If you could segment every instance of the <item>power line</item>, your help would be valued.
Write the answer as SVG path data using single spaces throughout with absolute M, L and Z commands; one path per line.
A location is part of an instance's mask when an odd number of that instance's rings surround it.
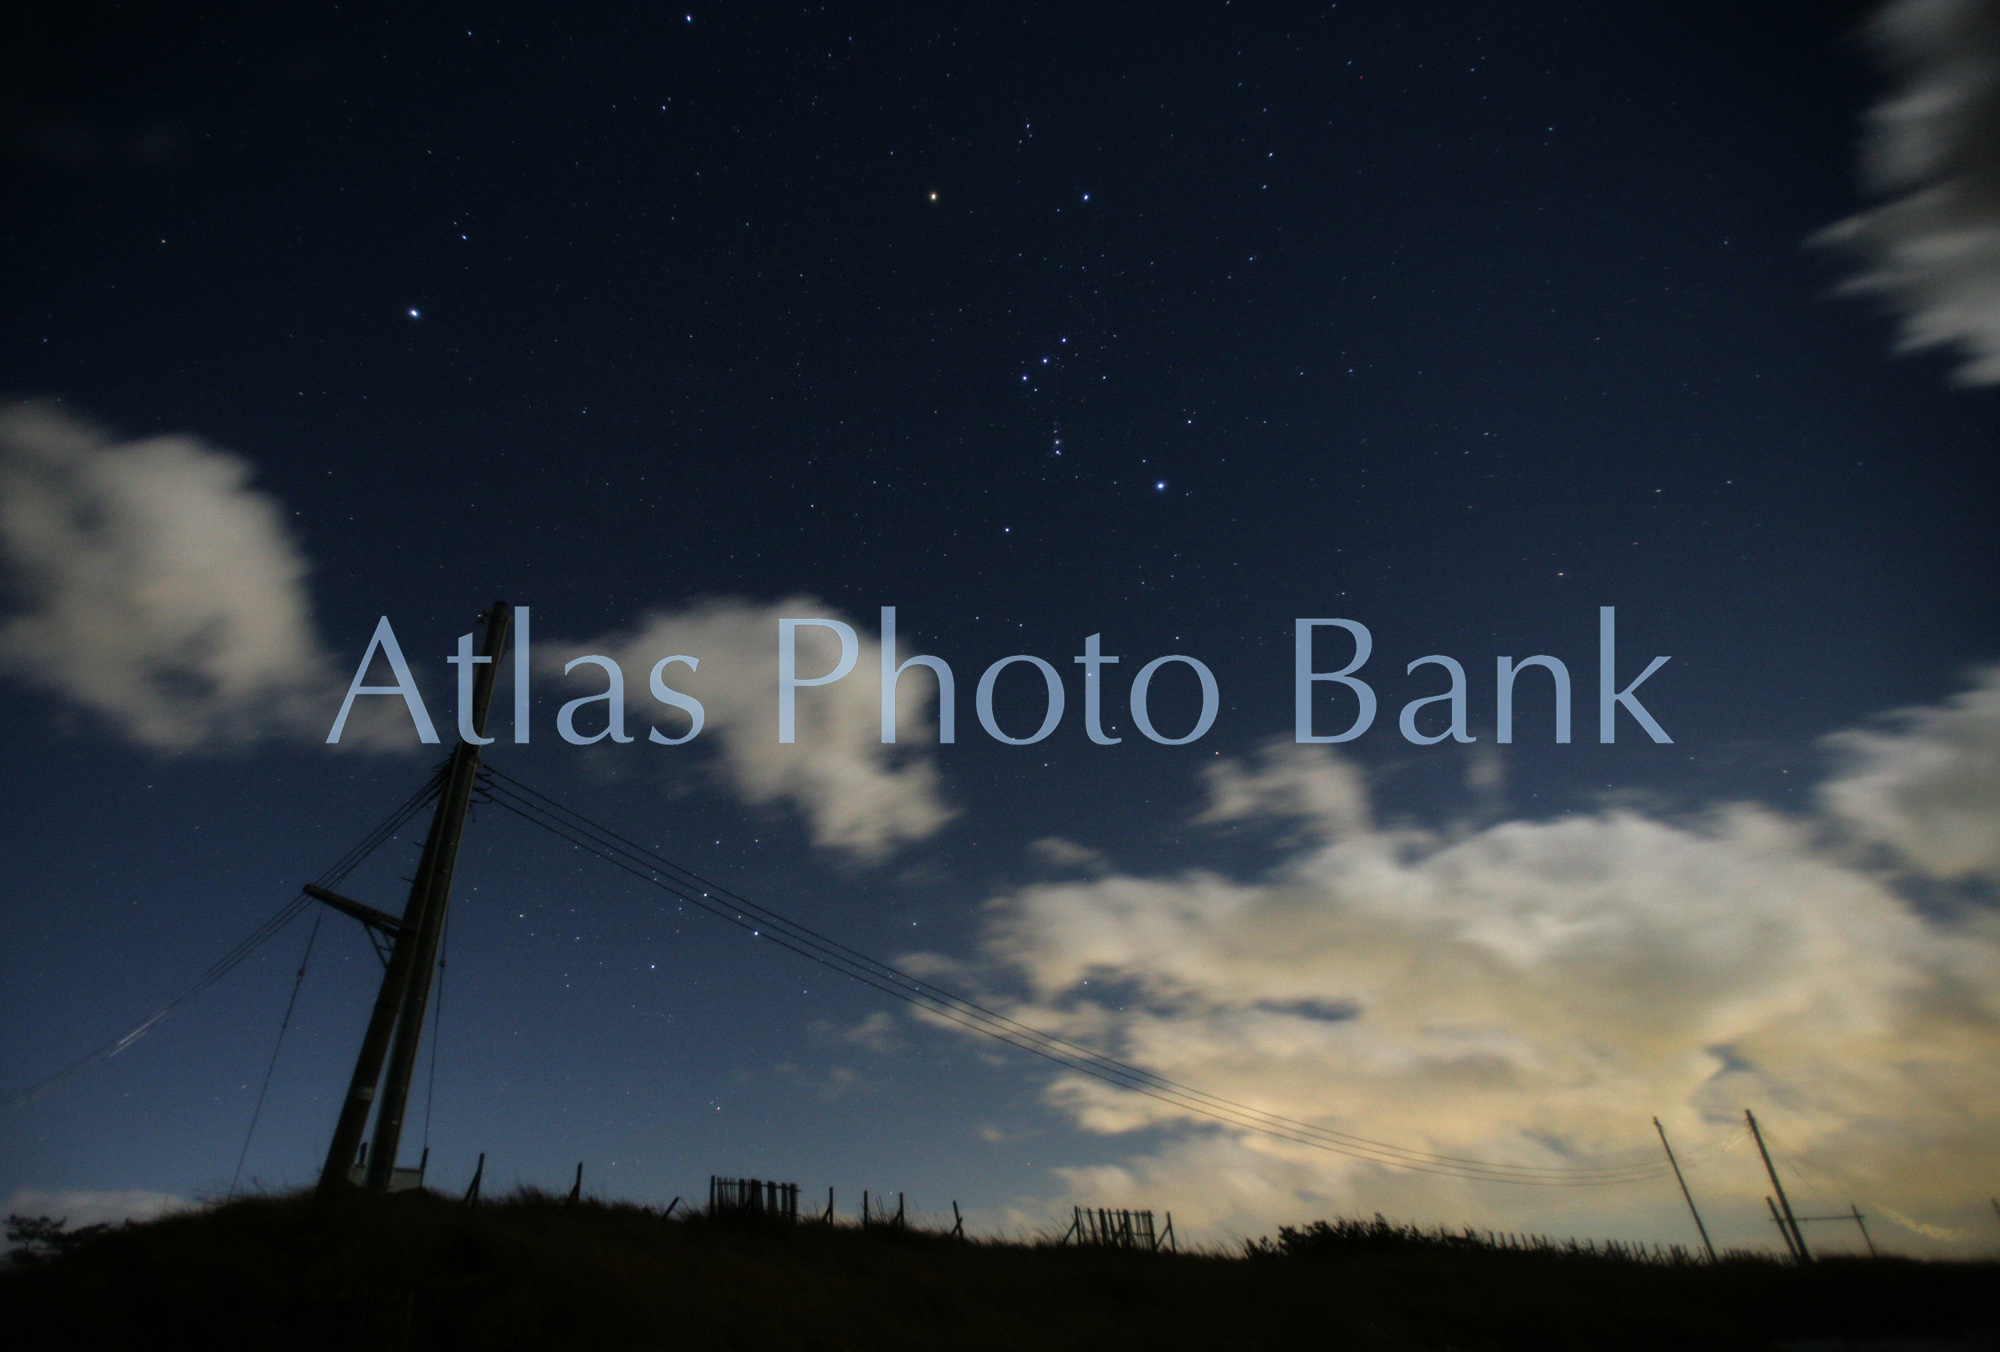
M 274 1044 L 272 1054 L 247 1128 L 245 1137 L 226 1197 L 233 1197 L 254 1136 L 303 982 L 307 973 L 309 962 L 324 916 L 323 910 L 315 915 Z
M 760 906 L 756 922 L 713 904 L 711 892 L 694 892 L 653 876 L 653 867 L 635 867 L 605 848 L 496 796 L 497 802 L 574 845 L 690 903 L 877 990 L 967 1028 L 1118 1087 L 1150 1097 L 1191 1114 L 1281 1139 L 1396 1167 L 1481 1180 L 1555 1186 L 1583 1186 L 1643 1181 L 1666 1175 L 1658 1165 L 1567 1168 L 1499 1164 L 1427 1152 L 1353 1136 L 1233 1102 L 1105 1056 L 1017 1022 L 861 954 L 851 959 L 812 950 L 811 931 L 795 926 L 802 934 L 784 935 L 780 927 L 794 923 Z M 855 970 L 862 961 L 884 971 Z M 764 926 L 781 932 L 766 935 Z
M 686 902 L 858 982 L 946 1020 L 1085 1075 L 1214 1122 L 1388 1166 L 1475 1180 L 1542 1186 L 1596 1186 L 1647 1181 L 1667 1176 L 1660 1164 L 1573 1167 L 1506 1164 L 1436 1153 L 1353 1135 L 1262 1110 L 1197 1089 L 1034 1028 L 853 949 L 704 878 L 490 766 L 485 769 L 493 802 L 569 843 Z
M 19 1107 L 42 1097 L 94 1061 L 116 1056 L 192 999 L 227 975 L 314 903 L 302 892 L 288 901 L 179 992 L 155 1009 L 148 1017 L 120 1037 L 101 1044 L 44 1079 L 10 1097 L 8 1107 Z M 442 767 L 425 784 L 313 882 L 322 887 L 336 886 L 437 794 L 442 779 Z

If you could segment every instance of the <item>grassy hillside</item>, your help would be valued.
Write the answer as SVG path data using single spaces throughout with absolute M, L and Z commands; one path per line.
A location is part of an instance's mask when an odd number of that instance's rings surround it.
M 1513 1251 L 1366 1223 L 1288 1231 L 1240 1256 L 1154 1254 L 961 1241 L 915 1232 L 750 1224 L 699 1216 L 669 1221 L 636 1206 L 565 1202 L 530 1193 L 472 1208 L 429 1193 L 350 1197 L 317 1209 L 308 1195 L 243 1200 L 52 1245 L 0 1272 L 0 1324 L 15 1347 L 124 1348 L 194 1345 L 232 1349 L 746 1349 L 932 1347 L 963 1349 L 1489 1348 L 1524 1349 L 1762 1348 L 1802 1340 L 1936 1336 L 1991 1347 L 2000 1264 L 1835 1259 L 1802 1269 L 1745 1257 L 1711 1265 L 1648 1263 L 1598 1255 Z

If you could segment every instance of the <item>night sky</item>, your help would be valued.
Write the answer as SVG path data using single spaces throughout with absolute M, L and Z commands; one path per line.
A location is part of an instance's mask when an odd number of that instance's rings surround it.
M 1906 1252 L 1991 1249 L 2000 1103 L 2000 493 L 2000 8 L 1961 0 L 1904 29 L 1900 67 L 1853 3 L 760 7 L 34 6 L 0 56 L 0 287 L 0 691 L 0 1190 L 12 1211 L 120 1215 L 315 1178 L 380 969 L 359 925 L 309 912 L 115 1056 L 90 1058 L 176 996 L 421 785 L 447 747 L 420 745 L 399 699 L 363 696 L 340 746 L 325 736 L 384 615 L 448 744 L 456 641 L 495 598 L 532 608 L 533 740 L 514 742 L 512 663 L 501 675 L 487 763 L 749 898 L 1022 1019 L 1232 1100 L 1418 1152 L 1546 1169 L 1655 1168 L 1661 1117 L 1720 1242 L 1773 1247 L 1741 1110 L 1755 1108 L 1806 1206 L 1882 1213 L 1878 1240 Z M 1402 1170 L 1192 1119 L 934 1021 L 675 901 L 483 802 L 459 865 L 438 1012 L 404 1141 L 442 1189 L 527 1183 L 662 1204 L 720 1174 L 787 1179 L 854 1212 L 863 1188 L 994 1231 L 1036 1232 L 1077 1201 L 1170 1210 L 1203 1243 L 1337 1213 L 1691 1242 L 1670 1176 L 1605 1187 L 1515 1187 Z M 1375 723 L 1338 746 L 1294 741 L 1294 621 L 1366 625 Z M 1138 668 L 1167 654 L 1200 659 L 1219 691 L 1212 728 L 1178 746 L 1143 736 L 1127 701 Z M 798 694 L 798 741 L 777 740 L 778 619 L 841 619 L 860 640 L 853 674 Z M 974 709 L 982 672 L 1024 653 L 1065 683 L 1062 721 L 1033 745 L 996 741 Z M 1894 100 L 1933 79 L 1973 89 L 1988 128 L 1897 177 Z M 879 613 L 895 606 L 901 656 L 935 654 L 954 672 L 956 740 L 941 745 L 932 676 L 901 678 L 897 745 L 879 741 Z M 1558 657 L 1573 682 L 1573 740 L 1557 744 L 1546 670 L 1519 677 L 1513 743 L 1496 742 L 1495 658 Z M 590 653 L 621 664 L 629 743 L 566 744 L 556 710 L 606 687 Z M 1672 742 L 1623 713 L 1600 742 L 1599 607 L 1616 607 L 1617 687 L 1670 657 L 1634 694 Z M 1433 654 L 1463 665 L 1467 738 L 1412 742 L 1398 715 L 1451 680 Z M 399 913 L 422 818 L 341 886 Z M 1167 663 L 1150 685 L 1155 731 L 1185 737 L 1202 704 L 1192 667 Z M 995 726 L 1029 737 L 1048 697 L 1028 662 L 996 678 Z M 707 723 L 691 742 L 646 681 L 672 654 Z M 1084 650 L 1103 652 L 1103 746 L 1085 732 Z M 1351 694 L 1313 685 L 1318 735 L 1353 722 Z M 1933 276 L 1896 278 L 1929 238 L 1958 242 Z M 801 632 L 800 674 L 828 669 L 825 628 Z M 1313 661 L 1337 671 L 1353 643 L 1326 627 Z

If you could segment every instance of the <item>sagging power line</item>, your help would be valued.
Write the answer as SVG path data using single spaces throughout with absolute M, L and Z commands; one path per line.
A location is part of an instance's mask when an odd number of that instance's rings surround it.
M 1653 1181 L 1670 1172 L 1662 1163 L 1601 1166 L 1517 1165 L 1442 1154 L 1363 1137 L 1280 1115 L 1203 1091 L 1033 1027 L 863 953 L 706 878 L 490 766 L 481 775 L 491 801 L 574 846 L 687 903 L 848 978 L 954 1024 L 1111 1085 L 1148 1097 L 1203 1120 L 1391 1167 L 1476 1180 L 1538 1186 L 1600 1186 Z
M 1527 1165 L 1456 1156 L 1340 1131 L 1216 1095 L 1040 1029 L 866 954 L 709 880 L 501 771 L 479 764 L 485 717 L 512 616 L 511 607 L 498 602 L 482 616 L 486 631 L 483 656 L 472 659 L 471 740 L 462 740 L 428 782 L 348 854 L 137 1028 L 85 1056 L 27 1092 L 38 1096 L 97 1057 L 113 1055 L 246 959 L 315 900 L 361 920 L 384 960 L 385 972 L 321 1176 L 322 1190 L 346 1184 L 370 1115 L 376 1119 L 364 1180 L 371 1189 L 389 1188 L 447 909 L 458 848 L 476 788 L 485 789 L 485 799 L 673 897 L 917 1010 L 1124 1091 L 1150 1098 L 1192 1118 L 1392 1168 L 1478 1181 L 1547 1187 L 1606 1186 L 1654 1181 L 1669 1171 L 1657 1162 L 1621 1165 Z M 436 810 L 404 914 L 399 919 L 339 895 L 333 887 L 428 803 Z

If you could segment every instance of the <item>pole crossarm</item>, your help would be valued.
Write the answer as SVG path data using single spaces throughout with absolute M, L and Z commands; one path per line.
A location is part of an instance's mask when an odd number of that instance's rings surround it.
M 302 890 L 309 896 L 360 921 L 364 925 L 393 936 L 401 934 L 405 927 L 403 921 L 386 913 L 314 884 L 306 884 Z

